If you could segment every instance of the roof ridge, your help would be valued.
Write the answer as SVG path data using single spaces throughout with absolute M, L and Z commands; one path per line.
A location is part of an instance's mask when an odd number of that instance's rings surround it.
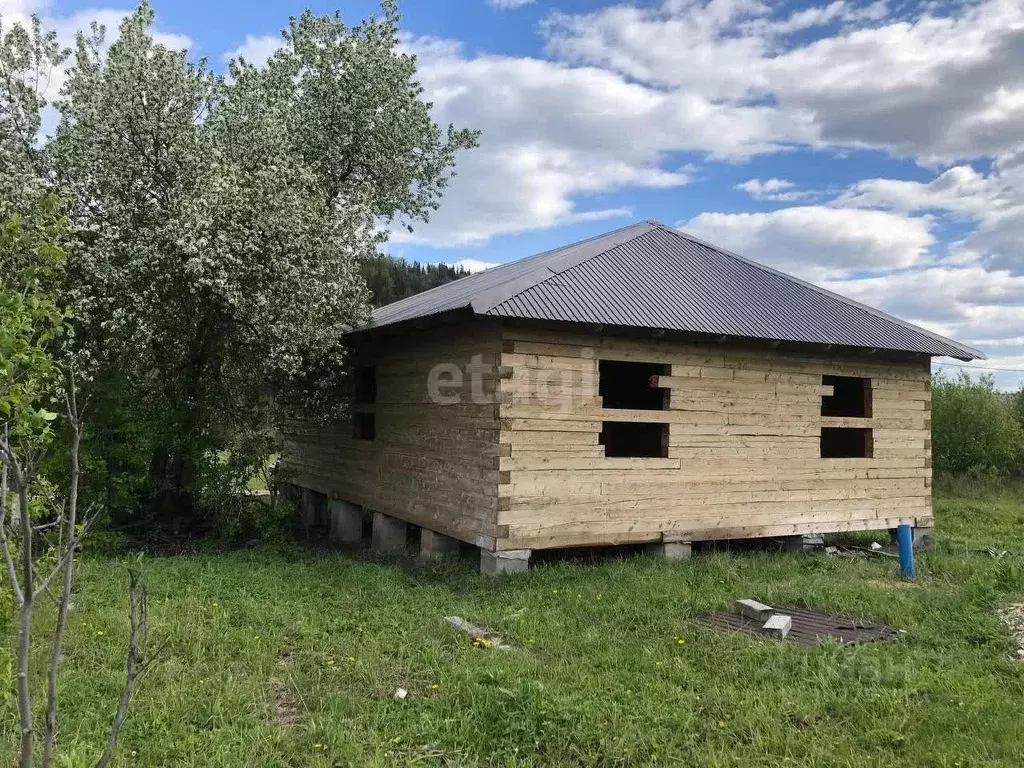
M 657 226 L 663 226 L 659 222 L 651 220 L 643 220 L 645 221 L 634 222 L 607 232 L 597 234 L 569 244 L 556 247 L 534 254 L 500 265 L 511 264 L 528 261 L 546 256 L 551 255 L 559 251 L 564 251 L 575 248 L 600 239 L 622 233 L 627 230 L 642 224 L 649 224 Z
M 471 305 L 474 312 L 478 314 L 485 314 L 501 304 L 530 289 L 538 286 L 557 276 L 642 235 L 662 225 L 650 220 L 644 220 L 558 248 L 553 249 L 509 263 L 519 263 L 536 260 L 543 262 L 535 269 L 508 284 L 502 282 L 472 300 Z M 610 241 L 609 246 L 597 251 L 590 252 L 584 247 L 602 240 Z M 544 262 L 544 257 L 558 259 L 554 264 Z M 639 230 L 630 236 L 618 239 L 631 230 Z M 551 274 L 544 274 L 545 270 Z
M 653 222 L 661 229 L 682 239 L 697 243 L 727 256 L 788 280 L 802 285 L 845 304 L 896 324 L 904 328 L 970 353 L 977 359 L 987 359 L 986 355 L 979 350 L 913 324 L 873 307 L 866 305 L 805 280 L 711 243 L 675 227 L 670 227 L 659 222 Z

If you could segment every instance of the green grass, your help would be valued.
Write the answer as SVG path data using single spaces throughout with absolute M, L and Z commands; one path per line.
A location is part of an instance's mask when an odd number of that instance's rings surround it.
M 1011 660 L 1015 646 L 994 613 L 1007 602 L 1024 600 L 1024 558 L 1012 555 L 997 559 L 967 550 L 991 545 L 1024 554 L 1024 500 L 1010 496 L 968 499 L 939 498 L 937 551 L 919 558 L 919 584 L 902 583 L 892 560 L 749 552 L 700 556 L 681 563 L 634 557 L 593 564 L 557 564 L 499 581 L 484 579 L 467 562 L 426 567 L 412 560 L 388 563 L 344 556 L 263 550 L 150 560 L 145 564 L 151 596 L 152 638 L 168 644 L 140 687 L 122 736 L 118 766 L 385 766 L 394 765 L 507 766 L 865 766 L 1010 766 L 1023 764 L 1024 665 Z M 61 746 L 73 767 L 96 755 L 120 687 L 126 635 L 124 577 L 116 559 L 84 558 L 63 667 Z M 693 616 L 748 596 L 780 604 L 804 604 L 884 620 L 905 631 L 896 642 L 856 647 L 798 647 L 713 633 L 696 626 Z M 488 626 L 517 647 L 509 653 L 477 649 L 442 621 L 451 613 Z M 0 709 L 0 748 L 13 755 L 15 732 L 12 698 Z M 6 616 L 0 664 L 5 690 L 11 690 L 12 621 Z M 299 712 L 291 728 L 275 723 L 274 696 Z M 391 698 L 397 686 L 410 691 L 405 702 Z

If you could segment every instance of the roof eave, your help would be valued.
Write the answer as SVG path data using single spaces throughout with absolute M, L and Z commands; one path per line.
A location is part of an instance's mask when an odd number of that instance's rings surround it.
M 934 357 L 950 357 L 961 361 L 968 362 L 974 360 L 987 360 L 988 356 L 979 350 L 959 344 L 957 346 L 963 349 L 964 355 L 931 355 Z
M 709 345 L 716 344 L 720 345 L 731 344 L 793 350 L 797 349 L 848 354 L 859 353 L 869 355 L 878 353 L 913 356 L 917 358 L 948 357 L 953 356 L 915 349 L 879 346 L 866 346 L 839 342 L 787 339 L 719 333 L 672 328 L 664 328 L 539 318 L 492 314 L 485 316 L 505 321 L 528 324 L 535 327 L 553 326 L 570 326 L 580 329 L 598 329 L 602 333 L 610 332 L 638 336 L 648 336 L 665 339 L 687 340 L 693 343 Z
M 448 324 L 482 316 L 475 312 L 470 304 L 460 306 L 447 309 L 426 315 L 420 315 L 384 323 L 376 323 L 372 321 L 345 332 L 344 336 L 350 336 L 362 334 L 398 332 L 410 328 L 422 328 Z

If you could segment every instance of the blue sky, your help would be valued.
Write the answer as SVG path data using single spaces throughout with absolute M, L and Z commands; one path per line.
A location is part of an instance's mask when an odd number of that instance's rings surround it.
M 405 46 L 419 56 L 420 76 L 440 120 L 483 130 L 482 147 L 459 158 L 459 174 L 437 216 L 410 236 L 398 234 L 388 246 L 393 253 L 421 261 L 500 263 L 642 219 L 654 218 L 986 350 L 991 367 L 1024 370 L 1024 4 L 1017 0 L 919 3 L 912 0 L 833 0 L 787 3 L 764 0 L 650 0 L 635 3 L 583 0 L 407 0 L 402 5 Z M 221 67 L 234 52 L 258 61 L 277 46 L 279 29 L 305 2 L 153 0 L 160 35 Z M 64 36 L 95 17 L 113 26 L 131 3 L 0 0 L 0 13 L 14 17 L 37 11 Z M 311 2 L 316 12 L 340 11 L 353 24 L 376 9 L 372 1 Z M 1018 387 L 1024 374 L 1006 369 L 997 375 L 1000 386 Z

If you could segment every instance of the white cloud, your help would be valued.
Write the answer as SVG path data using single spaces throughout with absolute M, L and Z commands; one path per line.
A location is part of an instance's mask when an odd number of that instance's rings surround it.
M 550 51 L 573 63 L 602 66 L 644 83 L 695 93 L 716 103 L 739 105 L 769 101 L 785 113 L 804 115 L 813 127 L 817 146 L 865 146 L 922 158 L 953 161 L 1008 152 L 1024 141 L 1024 5 L 1017 0 L 991 0 L 953 5 L 943 16 L 937 4 L 921 3 L 916 13 L 883 19 L 884 5 L 858 7 L 842 1 L 779 16 L 777 6 L 752 0 L 667 0 L 658 8 L 616 5 L 585 15 L 554 14 L 545 25 Z M 795 30 L 811 30 L 809 41 L 791 44 L 787 36 Z M 842 22 L 837 32 L 829 25 Z
M 1024 335 L 1024 277 L 1002 270 L 989 270 L 977 265 L 963 267 L 937 266 L 918 271 L 867 279 L 831 281 L 824 284 L 830 289 L 873 306 L 878 306 L 939 333 L 977 345 L 995 354 L 1015 345 L 1014 339 Z
M 666 2 L 662 8 L 644 8 L 632 5 L 613 5 L 588 14 L 552 14 L 543 25 L 550 52 L 569 62 L 599 66 L 641 82 L 681 89 L 718 99 L 731 96 L 743 97 L 760 77 L 756 70 L 745 70 L 738 63 L 757 61 L 767 54 L 767 42 L 761 35 L 724 34 L 745 20 L 750 20 L 763 13 L 764 5 L 756 0 L 737 0 L 733 2 L 718 0 L 711 2 Z
M 116 39 L 121 22 L 129 15 L 129 11 L 109 8 L 85 9 L 70 16 L 43 16 L 42 21 L 45 28 L 53 29 L 65 44 L 71 45 L 78 31 L 89 29 L 91 23 L 95 21 L 106 28 L 106 43 L 111 43 Z M 153 42 L 169 48 L 190 50 L 194 47 L 194 42 L 186 35 L 168 32 L 158 28 L 152 31 Z
M 236 48 L 224 54 L 223 59 L 227 61 L 241 57 L 245 59 L 248 63 L 258 67 L 262 66 L 283 44 L 281 35 L 246 35 L 244 42 Z
M 461 268 L 473 273 L 484 271 L 491 268 L 499 265 L 498 263 L 479 260 L 477 259 L 468 258 L 456 261 L 451 265 L 457 268 Z
M 620 75 L 593 67 L 572 67 L 548 60 L 491 55 L 467 56 L 456 42 L 433 39 L 406 40 L 406 48 L 419 56 L 418 76 L 434 106 L 436 119 L 483 130 L 480 148 L 459 157 L 458 174 L 429 225 L 418 227 L 411 239 L 436 245 L 473 245 L 500 234 L 544 229 L 576 221 L 624 215 L 623 208 L 585 207 L 579 203 L 584 196 L 628 188 L 669 188 L 690 183 L 693 168 L 667 165 L 673 152 L 694 151 L 736 160 L 761 152 L 777 151 L 809 138 L 800 115 L 784 115 L 770 105 L 721 106 L 694 94 L 667 91 L 634 83 Z
M 611 163 L 597 155 L 571 151 L 569 147 L 546 146 L 540 143 L 518 145 L 511 141 L 499 142 L 489 137 L 484 139 L 481 149 L 460 157 L 457 175 L 446 192 L 444 203 L 427 224 L 415 224 L 413 234 L 400 229 L 392 234 L 395 241 L 450 246 L 480 245 L 497 235 L 544 229 L 575 222 L 608 219 L 631 214 L 628 209 L 617 208 L 577 209 L 572 196 L 580 191 L 605 189 L 648 181 L 660 186 L 685 183 L 685 175 L 678 177 L 653 170 L 649 179 L 643 178 L 643 171 Z
M 33 0 L 0 0 L 0 13 L 6 25 L 8 19 L 23 19 L 42 10 L 43 3 Z
M 501 10 L 516 9 L 536 2 L 536 0 L 486 0 L 491 7 Z
M 636 158 L 657 159 L 659 151 L 692 150 L 719 157 L 741 159 L 759 153 L 779 150 L 811 138 L 800 115 L 784 115 L 769 105 L 721 106 L 695 94 L 645 87 L 607 70 L 590 67 L 571 67 L 548 60 L 487 55 L 465 57 L 460 46 L 433 39 L 410 45 L 411 50 L 419 54 L 419 75 L 442 120 L 454 117 L 468 121 L 487 132 L 504 136 L 557 137 L 558 143 L 589 150 L 612 151 Z
M 836 206 L 874 207 L 909 213 L 933 211 L 948 215 L 952 219 L 974 223 L 975 229 L 953 245 L 953 256 L 962 261 L 980 260 L 992 267 L 1008 269 L 1016 273 L 1024 273 L 1024 255 L 1021 251 L 1021 243 L 1024 238 L 1024 154 L 1016 156 L 1005 156 L 996 161 L 988 173 L 984 174 L 969 166 L 956 166 L 945 171 L 929 182 L 883 179 L 867 179 L 856 183 L 835 201 Z
M 929 218 L 910 217 L 886 211 L 829 208 L 824 206 L 798 206 L 765 213 L 701 213 L 679 227 L 701 238 L 774 267 L 814 280 L 847 276 L 856 273 L 909 268 L 924 263 L 935 240 Z
M 1002 199 L 995 178 L 982 175 L 970 166 L 962 165 L 948 169 L 930 182 L 921 182 L 880 178 L 862 180 L 856 183 L 836 200 L 836 204 L 857 207 L 883 207 L 909 213 L 913 212 L 938 209 L 974 217 L 982 216 L 994 205 L 1001 207 L 1011 202 L 1007 199 Z
M 742 189 L 752 194 L 765 193 L 775 193 L 790 189 L 794 187 L 794 183 L 788 180 L 776 178 L 760 179 L 755 178 L 737 185 L 737 189 Z
M 789 202 L 807 199 L 814 196 L 814 191 L 796 189 L 794 183 L 788 180 L 776 178 L 763 179 L 753 178 L 736 185 L 736 189 L 747 192 L 753 199 L 761 201 L 770 201 Z

